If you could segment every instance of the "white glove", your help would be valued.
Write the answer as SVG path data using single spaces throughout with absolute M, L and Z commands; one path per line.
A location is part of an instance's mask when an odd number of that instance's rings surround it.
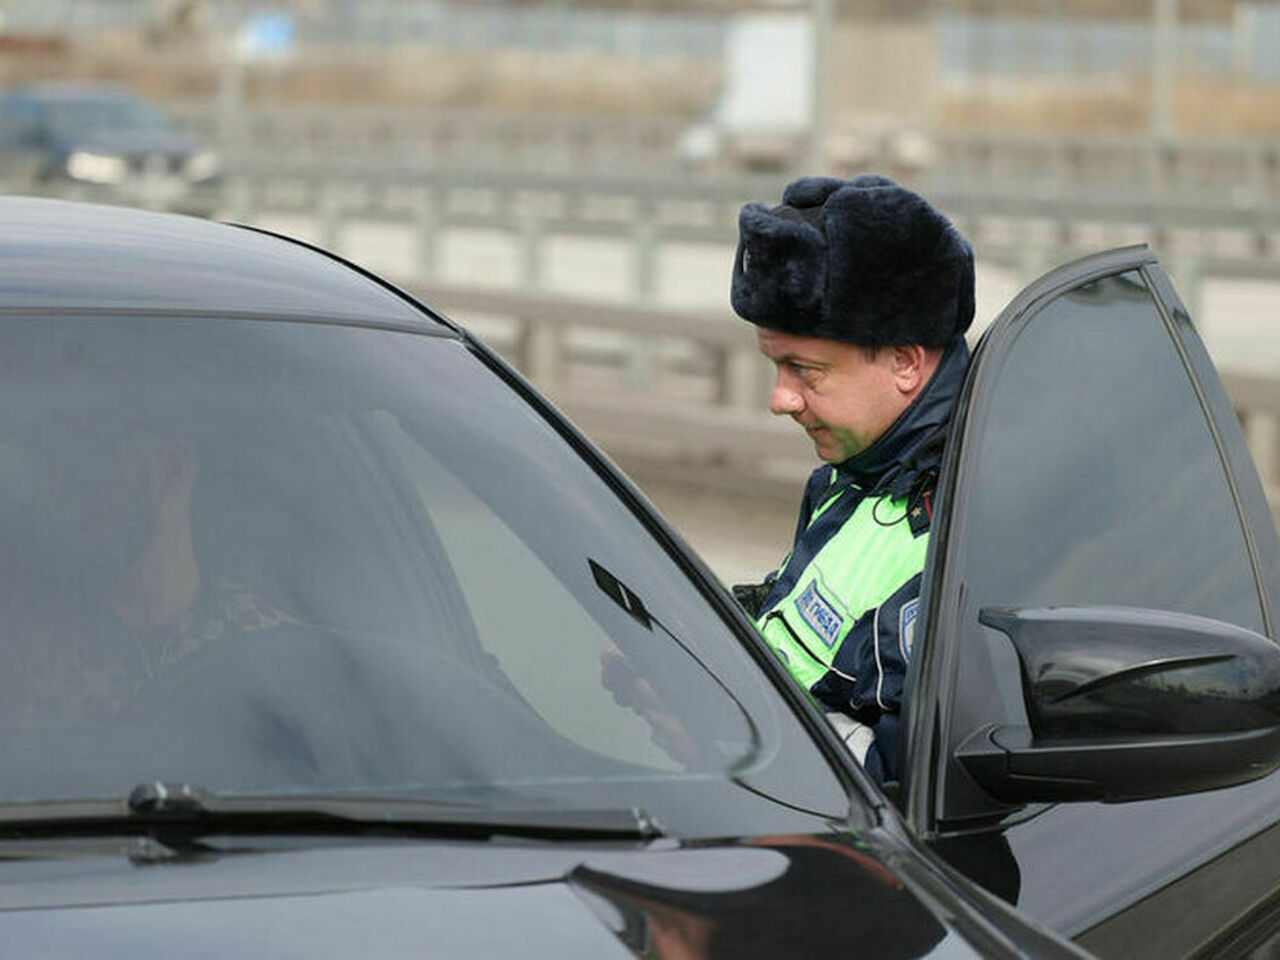
M 865 759 L 874 740 L 874 732 L 872 728 L 855 720 L 843 713 L 827 713 L 826 718 L 846 747 L 860 765 L 865 764 Z

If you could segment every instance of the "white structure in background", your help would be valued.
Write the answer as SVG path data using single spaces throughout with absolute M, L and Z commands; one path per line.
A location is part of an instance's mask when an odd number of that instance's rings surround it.
M 724 45 L 721 95 L 710 115 L 684 132 L 677 147 L 682 160 L 699 166 L 722 160 L 749 167 L 774 168 L 790 166 L 800 155 L 808 139 L 813 110 L 814 80 L 814 27 L 809 12 L 773 12 L 743 15 L 729 24 Z

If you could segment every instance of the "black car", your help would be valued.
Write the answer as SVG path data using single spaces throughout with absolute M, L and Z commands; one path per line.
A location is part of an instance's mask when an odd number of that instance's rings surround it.
M 1272 642 L 1278 547 L 1262 492 L 1221 386 L 1164 274 L 1144 249 L 1111 252 L 1061 269 L 1033 286 L 996 322 L 979 350 L 949 442 L 910 685 L 903 781 L 882 792 L 852 763 L 725 590 L 628 482 L 512 369 L 454 323 L 337 258 L 277 236 L 193 219 L 43 199 L 0 200 L 0 650 L 0 940 L 14 956 L 1032 957 L 1111 956 L 1245 955 L 1267 948 L 1275 925 L 1279 656 Z M 637 713 L 623 690 L 643 688 L 663 710 Z
M 222 159 L 162 111 L 125 88 L 87 83 L 46 83 L 12 89 L 0 95 L 0 181 L 8 192 L 75 193 L 79 198 L 171 210 L 207 216 L 217 209 L 223 177 Z

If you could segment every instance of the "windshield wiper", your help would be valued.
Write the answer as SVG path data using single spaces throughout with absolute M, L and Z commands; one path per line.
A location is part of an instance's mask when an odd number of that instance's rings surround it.
M 650 840 L 666 835 L 658 820 L 640 808 L 567 809 L 490 807 L 397 797 L 218 795 L 195 785 L 155 782 L 137 785 L 124 801 L 87 800 L 0 804 L 0 838 L 64 837 L 115 834 L 186 838 L 215 834 L 285 834 L 414 836 L 477 839 L 503 835 L 553 840 Z

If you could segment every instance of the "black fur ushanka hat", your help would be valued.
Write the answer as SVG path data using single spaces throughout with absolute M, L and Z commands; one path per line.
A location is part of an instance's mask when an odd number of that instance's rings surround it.
M 744 320 L 785 333 L 819 337 L 864 345 L 944 345 L 969 328 L 974 312 L 973 251 L 948 220 L 922 197 L 881 176 L 861 176 L 852 180 L 812 177 L 795 180 L 784 191 L 781 205 L 770 209 L 759 203 L 747 203 L 739 214 L 739 241 L 734 263 L 731 296 L 732 307 Z

